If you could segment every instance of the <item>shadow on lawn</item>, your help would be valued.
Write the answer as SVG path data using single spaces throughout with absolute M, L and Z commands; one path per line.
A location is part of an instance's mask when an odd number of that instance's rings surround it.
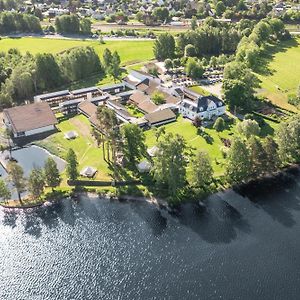
M 272 75 L 273 75 L 275 70 L 271 69 L 269 65 L 274 58 L 275 54 L 281 52 L 285 52 L 290 48 L 294 47 L 298 47 L 299 45 L 298 41 L 296 39 L 292 38 L 292 39 L 285 41 L 281 42 L 278 44 L 270 44 L 266 45 L 266 49 L 263 51 L 262 55 L 258 58 L 256 66 L 254 71 L 261 75 L 267 76 Z

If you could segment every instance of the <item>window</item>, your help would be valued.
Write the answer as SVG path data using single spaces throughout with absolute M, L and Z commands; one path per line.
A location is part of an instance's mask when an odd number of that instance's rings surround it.
M 25 136 L 25 132 L 17 132 L 17 137 Z

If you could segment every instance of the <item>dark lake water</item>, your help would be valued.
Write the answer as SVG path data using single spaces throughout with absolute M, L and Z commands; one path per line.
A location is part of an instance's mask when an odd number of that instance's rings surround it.
M 29 212 L 16 212 L 0 210 L 0 299 L 6 300 L 107 299 L 285 299 L 300 299 L 300 181 L 298 177 L 287 188 L 250 200 L 230 191 L 210 197 L 205 210 L 192 205 L 185 205 L 179 217 L 167 215 L 163 217 L 158 209 L 146 203 L 121 203 L 95 198 L 84 197 L 77 203 L 66 199 L 54 207 L 42 208 Z

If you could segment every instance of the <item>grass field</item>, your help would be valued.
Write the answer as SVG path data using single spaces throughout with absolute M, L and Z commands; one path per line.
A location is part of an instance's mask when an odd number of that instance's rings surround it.
M 82 115 L 78 115 L 69 119 L 60 122 L 57 126 L 59 131 L 55 133 L 43 140 L 36 142 L 36 144 L 47 149 L 50 152 L 64 159 L 69 148 L 73 149 L 77 156 L 79 164 L 78 170 L 80 171 L 85 167 L 90 166 L 96 168 L 98 172 L 95 179 L 102 180 L 112 180 L 112 171 L 103 158 L 102 147 L 97 146 L 94 139 L 91 135 L 91 126 L 87 118 Z M 190 120 L 184 119 L 180 116 L 175 122 L 165 125 L 166 132 L 177 133 L 183 136 L 187 143 L 192 148 L 194 152 L 201 150 L 206 151 L 210 156 L 216 177 L 223 175 L 225 170 L 224 165 L 225 161 L 221 149 L 223 146 L 222 138 L 231 140 L 236 133 L 236 124 L 237 120 L 231 125 L 227 124 L 226 130 L 219 132 L 210 127 L 203 129 L 201 133 L 198 133 L 196 128 L 192 124 Z M 154 129 L 145 131 L 147 149 L 157 144 Z M 261 135 L 263 137 L 269 134 L 273 134 L 274 130 L 278 124 L 266 120 L 267 124 L 262 128 Z M 120 179 L 136 178 L 134 174 L 123 167 L 119 173 Z M 78 136 L 75 140 L 68 140 L 64 138 L 64 134 L 71 130 L 77 132 Z M 63 186 L 66 186 L 66 177 L 63 173 Z M 188 167 L 188 174 L 192 170 Z
M 267 52 L 262 58 L 260 70 L 257 75 L 261 81 L 261 88 L 259 92 L 262 95 L 270 99 L 275 104 L 284 108 L 292 110 L 298 110 L 293 106 L 287 103 L 289 95 L 294 95 L 300 83 L 300 38 L 282 42 L 278 45 L 268 47 Z
M 23 54 L 27 51 L 33 54 L 49 52 L 55 54 L 60 53 L 68 49 L 80 46 L 92 46 L 101 58 L 105 48 L 108 48 L 112 51 L 118 51 L 123 66 L 140 62 L 147 61 L 153 58 L 153 41 L 108 41 L 102 44 L 96 41 L 75 40 L 67 39 L 54 39 L 40 38 L 25 37 L 21 38 L 4 38 L 0 40 L 0 51 L 6 51 L 12 48 L 18 48 Z
M 80 171 L 85 167 L 90 166 L 96 168 L 98 172 L 95 179 L 104 180 L 110 180 L 110 176 L 111 172 L 108 167 L 107 163 L 103 160 L 102 147 L 98 148 L 95 141 L 91 135 L 91 126 L 87 118 L 82 115 L 78 115 L 70 119 L 61 122 L 56 126 L 60 131 L 39 142 L 36 142 L 36 144 L 45 148 L 52 153 L 60 157 L 65 158 L 68 149 L 72 148 L 76 153 L 79 165 L 78 169 Z M 69 131 L 76 131 L 78 135 L 77 139 L 72 140 L 68 140 L 64 138 L 64 134 Z

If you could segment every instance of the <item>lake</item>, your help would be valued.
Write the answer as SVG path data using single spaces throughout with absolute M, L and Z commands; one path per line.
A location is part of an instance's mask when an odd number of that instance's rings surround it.
M 295 178 L 285 189 L 274 189 L 273 193 L 249 199 L 230 191 L 213 195 L 208 199 L 206 210 L 191 204 L 183 206 L 181 214 L 177 217 L 161 213 L 156 207 L 146 203 L 125 203 L 84 196 L 77 202 L 66 199 L 55 206 L 28 211 L 14 211 L 0 210 L 0 300 L 92 299 L 247 299 L 300 299 L 300 191 L 299 178 Z

